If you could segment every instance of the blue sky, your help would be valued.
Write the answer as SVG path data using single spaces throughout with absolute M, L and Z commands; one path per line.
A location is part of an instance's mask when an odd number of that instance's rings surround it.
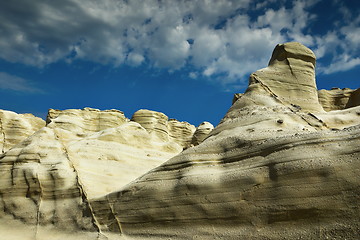
M 146 0 L 105 0 L 101 1 L 69 0 L 54 1 L 40 0 L 0 1 L 0 108 L 21 113 L 32 113 L 45 119 L 48 108 L 62 109 L 92 107 L 102 109 L 117 109 L 123 111 L 129 119 L 136 110 L 143 108 L 162 112 L 172 118 L 198 125 L 203 121 L 209 121 L 216 125 L 230 107 L 233 94 L 246 91 L 249 74 L 267 65 L 276 44 L 291 41 L 298 41 L 312 49 L 317 57 L 317 84 L 319 89 L 329 89 L 333 87 L 360 88 L 360 0 L 277 0 L 258 1 L 244 0 L 202 0 L 196 1 L 182 0 L 174 1 Z

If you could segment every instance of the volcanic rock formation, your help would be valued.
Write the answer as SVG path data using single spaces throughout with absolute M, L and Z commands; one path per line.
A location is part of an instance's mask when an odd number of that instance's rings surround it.
M 96 239 L 357 239 L 360 234 L 360 112 L 359 90 L 346 90 L 317 91 L 315 80 L 315 56 L 311 50 L 298 43 L 287 43 L 276 46 L 268 66 L 251 74 L 246 92 L 235 96 L 233 104 L 216 128 L 206 121 L 197 128 L 190 124 L 171 119 L 162 113 L 146 110 L 138 110 L 129 121 L 121 111 L 114 110 L 102 111 L 88 108 L 81 110 L 49 110 L 45 128 L 40 121 L 27 125 L 29 130 L 17 143 L 6 148 L 0 158 L 0 239 Z M 16 114 L 7 112 L 1 117 L 2 126 L 12 118 L 20 118 Z M 11 129 L 5 131 L 5 135 L 11 136 Z M 13 129 L 24 125 L 14 123 Z M 18 137 L 15 130 L 13 138 Z

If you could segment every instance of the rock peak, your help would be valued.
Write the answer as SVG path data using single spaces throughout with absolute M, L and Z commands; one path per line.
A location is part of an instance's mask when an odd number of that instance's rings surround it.
M 308 112 L 323 112 L 323 109 L 319 103 L 317 89 L 315 79 L 315 64 L 316 58 L 314 53 L 308 48 L 300 43 L 294 42 L 288 42 L 290 43 L 279 44 L 275 47 L 268 67 L 259 70 L 250 75 L 249 89 L 251 89 L 252 85 L 260 83 L 283 103 L 288 106 L 295 105 Z
M 280 62 L 282 62 L 290 58 L 302 60 L 302 61 L 312 63 L 315 69 L 316 59 L 316 57 L 312 50 L 311 50 L 302 44 L 297 42 L 289 42 L 282 44 L 278 44 L 273 51 L 272 56 L 269 62 L 269 66 L 275 65 Z

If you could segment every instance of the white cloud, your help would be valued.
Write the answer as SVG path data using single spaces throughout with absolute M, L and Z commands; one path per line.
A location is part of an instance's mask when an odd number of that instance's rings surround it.
M 337 72 L 341 72 L 349 70 L 354 68 L 360 65 L 360 58 L 358 57 L 360 54 L 360 16 L 356 16 L 355 18 L 351 18 L 352 14 L 350 9 L 343 5 L 343 2 L 339 1 L 333 2 L 338 5 L 340 13 L 344 15 L 344 21 L 341 27 L 328 32 L 324 36 L 319 36 L 315 37 L 316 47 L 314 51 L 318 58 L 318 59 L 325 58 L 332 59 L 328 64 L 321 64 L 318 69 L 319 74 L 331 74 Z M 338 23 L 335 24 L 338 26 Z
M 189 75 L 190 78 L 193 79 L 197 79 L 198 75 L 198 73 L 196 72 L 190 72 Z
M 0 72 L 0 89 L 9 90 L 20 92 L 35 93 L 40 93 L 43 91 L 38 88 L 33 86 L 31 82 L 25 79 L 15 76 L 9 74 L 4 72 Z
M 319 70 L 325 74 L 329 74 L 337 72 L 341 72 L 349 70 L 355 67 L 360 65 L 360 58 L 356 57 L 356 58 L 351 57 L 347 55 L 341 55 L 343 56 L 339 57 L 338 61 L 335 61 L 325 68 L 320 68 Z
M 103 64 L 140 66 L 145 62 L 154 67 L 178 70 L 190 63 L 195 68 L 192 72 L 206 76 L 227 75 L 218 80 L 226 83 L 233 82 L 246 81 L 249 73 L 265 66 L 274 47 L 277 43 L 289 41 L 299 41 L 313 49 L 319 58 L 331 57 L 331 62 L 323 66 L 323 73 L 334 72 L 325 68 L 339 69 L 333 65 L 340 62 L 336 57 L 341 55 L 338 51 L 348 56 L 345 66 L 356 66 L 360 39 L 359 17 L 341 28 L 329 31 L 323 35 L 311 35 L 305 30 L 317 17 L 308 10 L 321 0 L 298 0 L 266 1 L 234 0 L 163 1 L 153 0 L 114 0 L 92 1 L 72 0 L 52 1 L 40 0 L 36 1 L 18 0 L 18 1 L 0 1 L 0 27 L 2 34 L 0 41 L 0 58 L 13 62 L 18 62 L 39 67 L 64 59 L 70 63 L 75 59 L 85 59 Z M 345 14 L 352 11 L 338 1 L 339 11 Z
M 142 64 L 142 63 L 145 59 L 142 55 L 137 53 L 132 52 L 131 51 L 127 57 L 127 63 L 130 65 L 134 66 L 138 66 Z

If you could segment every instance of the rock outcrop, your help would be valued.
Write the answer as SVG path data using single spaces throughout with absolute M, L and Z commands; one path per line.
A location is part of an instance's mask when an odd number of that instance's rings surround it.
M 180 122 L 175 119 L 169 119 L 165 114 L 158 112 L 142 109 L 134 113 L 131 120 L 138 123 L 146 129 L 155 140 L 157 139 L 163 141 L 173 141 L 175 142 L 184 148 L 188 147 L 190 145 L 192 137 L 196 129 L 194 126 L 186 122 Z
M 275 97 L 278 101 L 287 106 L 290 104 L 301 107 L 302 111 L 314 111 L 318 112 L 323 110 L 318 101 L 318 96 L 315 79 L 315 63 L 316 59 L 314 54 L 312 51 L 301 44 L 296 42 L 292 42 L 290 43 L 277 45 L 274 50 L 268 67 L 257 71 L 250 76 L 250 87 L 254 82 L 258 83 Z
M 358 106 L 360 105 L 360 89 L 355 90 L 347 88 L 342 89 L 338 88 L 334 88 L 330 90 L 325 90 L 323 89 L 318 91 L 319 99 L 320 104 L 321 104 L 325 111 L 343 110 L 344 109 L 353 107 Z
M 359 107 L 326 113 L 318 101 L 314 75 L 315 58 L 311 50 L 297 43 L 287 43 L 276 47 L 268 68 L 260 70 L 251 75 L 247 91 L 232 106 L 221 122 L 202 143 L 181 153 L 128 185 L 121 191 L 109 194 L 106 198 L 95 200 L 94 206 L 107 202 L 113 210 L 115 222 L 98 220 L 102 230 L 113 224 L 121 226 L 123 234 L 142 238 L 165 239 L 343 239 L 356 239 L 360 233 L 360 185 L 360 120 Z
M 317 92 L 314 73 L 315 56 L 311 50 L 298 43 L 279 44 L 275 49 L 268 67 L 259 70 L 250 75 L 248 88 L 244 94 L 238 95 L 219 125 L 214 128 L 210 123 L 204 122 L 197 128 L 187 123 L 170 119 L 162 113 L 146 110 L 138 110 L 129 121 L 119 110 L 102 111 L 91 109 L 58 111 L 50 109 L 46 125 L 0 156 L 0 236 L 19 239 L 196 239 L 357 239 L 360 234 L 360 121 L 359 90 L 352 91 L 348 97 L 341 93 L 341 105 L 333 102 L 332 94 Z
M 194 134 L 193 135 L 191 143 L 192 143 L 192 146 L 194 146 L 198 145 L 206 139 L 214 128 L 214 127 L 211 123 L 207 122 L 202 122 L 197 128 Z
M 19 143 L 32 134 L 36 131 L 45 126 L 45 121 L 40 118 L 36 117 L 31 114 L 19 114 L 10 111 L 0 110 L 0 145 L 1 153 L 4 153 L 12 147 Z
M 7 226 L 6 231 L 15 234 L 17 228 L 27 228 L 29 239 L 52 239 L 47 235 L 50 227 L 54 232 L 54 239 L 58 239 L 60 233 L 83 239 L 98 239 L 100 230 L 90 201 L 97 198 L 103 197 L 112 192 L 117 191 L 133 180 L 159 165 L 182 151 L 185 144 L 189 145 L 196 127 L 186 122 L 180 122 L 173 119 L 169 121 L 166 115 L 155 111 L 141 110 L 134 114 L 133 121 L 128 120 L 120 110 L 109 110 L 101 111 L 97 109 L 85 108 L 86 109 L 49 110 L 45 127 L 45 121 L 26 115 L 32 122 L 28 123 L 29 127 L 34 132 L 28 132 L 29 137 L 19 134 L 18 144 L 0 156 L 0 208 L 5 210 L 0 212 L 0 226 L 10 221 L 15 227 Z M 19 129 L 26 131 L 23 116 L 4 111 L 2 122 L 7 124 L 6 133 L 10 133 L 13 126 L 15 134 Z M 162 121 L 157 118 L 148 116 L 159 116 L 167 121 Z M 157 132 L 165 125 L 166 132 Z M 147 116 L 140 114 L 146 112 Z

